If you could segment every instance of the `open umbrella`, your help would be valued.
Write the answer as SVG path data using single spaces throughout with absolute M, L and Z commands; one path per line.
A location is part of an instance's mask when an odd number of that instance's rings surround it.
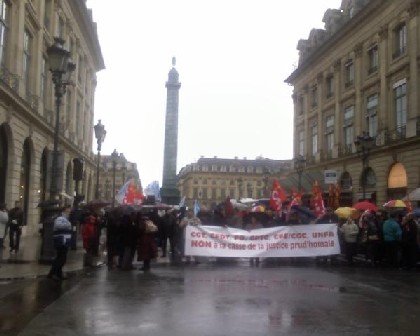
M 312 210 L 304 206 L 300 205 L 292 205 L 291 208 L 291 210 L 295 211 L 299 215 L 305 217 L 304 219 L 307 219 L 308 221 L 316 219 L 317 217 Z
M 356 203 L 352 205 L 352 207 L 358 210 L 365 211 L 363 210 L 377 211 L 377 206 L 374 204 L 370 202 L 366 201 L 361 201 Z
M 111 204 L 112 203 L 106 200 L 99 199 L 95 199 L 88 202 L 83 206 L 90 209 L 99 209 L 107 206 Z
M 405 202 L 401 200 L 397 199 L 398 200 L 391 200 L 387 202 L 383 205 L 383 207 L 388 208 L 406 208 L 407 206 Z
M 420 188 L 417 188 L 415 189 L 402 199 L 404 201 L 408 200 L 413 201 L 420 201 Z
M 141 209 L 150 210 L 168 210 L 173 208 L 174 207 L 165 203 L 158 203 L 158 202 L 154 204 L 145 204 L 141 205 Z
M 355 219 L 359 216 L 359 212 L 356 208 L 350 207 L 338 207 L 334 212 L 339 218 L 343 218 L 346 219 L 349 217 Z
M 251 208 L 251 212 L 265 212 L 265 207 L 261 205 L 257 205 Z

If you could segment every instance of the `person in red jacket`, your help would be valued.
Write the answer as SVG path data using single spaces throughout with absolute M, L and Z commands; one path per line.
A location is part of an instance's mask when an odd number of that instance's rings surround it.
M 82 229 L 83 247 L 86 252 L 85 259 L 85 263 L 84 261 L 85 266 L 92 266 L 93 258 L 95 253 L 96 245 L 96 241 L 97 225 L 95 216 L 91 215 L 85 217 L 85 221 Z

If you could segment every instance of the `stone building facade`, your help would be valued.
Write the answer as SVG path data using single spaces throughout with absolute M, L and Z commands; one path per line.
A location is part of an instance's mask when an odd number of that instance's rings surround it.
M 73 179 L 73 158 L 80 158 L 84 160 L 84 170 L 79 192 L 89 199 L 93 196 L 95 164 L 92 148 L 94 116 L 94 94 L 96 86 L 96 73 L 105 68 L 96 30 L 96 26 L 84 0 L 0 0 L 0 61 L 1 65 L 0 78 L 0 202 L 5 202 L 9 208 L 14 206 L 15 200 L 20 200 L 25 213 L 26 232 L 36 232 L 40 218 L 39 203 L 49 199 L 50 180 L 55 118 L 54 88 L 49 70 L 46 49 L 53 44 L 53 37 L 61 37 L 65 42 L 65 48 L 71 52 L 71 59 L 76 65 L 76 69 L 72 75 L 72 85 L 68 85 L 60 110 L 60 130 L 58 148 L 61 153 L 59 163 L 60 174 L 59 185 L 60 194 L 74 196 L 75 186 Z
M 291 160 L 273 160 L 262 158 L 256 158 L 255 160 L 241 159 L 206 158 L 202 157 L 195 163 L 190 164 L 182 168 L 178 175 L 178 187 L 181 197 L 185 197 L 187 206 L 192 206 L 195 199 L 197 200 L 202 208 L 210 210 L 220 203 L 225 201 L 228 196 L 232 199 L 252 198 L 257 199 L 270 197 L 272 183 L 274 179 L 279 180 L 289 172 L 291 168 Z
M 137 168 L 137 164 L 129 161 L 125 157 L 122 152 L 114 159 L 111 155 L 101 156 L 100 164 L 99 187 L 99 199 L 108 201 L 111 203 L 113 200 L 113 195 L 117 193 L 126 182 L 131 179 L 135 185 L 139 187 L 139 190 L 142 190 L 141 182 L 139 177 L 139 173 Z M 114 175 L 115 177 L 115 184 L 114 181 Z M 95 183 L 95 189 L 96 187 L 96 181 Z
M 294 156 L 303 155 L 306 159 L 306 166 L 303 174 L 329 169 L 337 172 L 338 182 L 341 188 L 341 205 L 347 205 L 361 199 L 369 199 L 381 206 L 389 199 L 400 198 L 420 185 L 420 102 L 418 93 L 420 82 L 420 0 L 343 0 L 340 9 L 328 9 L 324 16 L 325 29 L 312 29 L 307 40 L 298 41 L 299 61 L 297 68 L 285 81 L 294 86 Z M 365 152 L 358 150 L 355 141 L 363 138 L 373 140 L 372 146 L 364 146 Z

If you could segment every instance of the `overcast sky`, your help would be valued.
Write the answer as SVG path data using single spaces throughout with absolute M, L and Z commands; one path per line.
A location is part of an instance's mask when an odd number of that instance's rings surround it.
M 118 0 L 87 0 L 87 6 L 93 10 L 93 19 L 97 22 L 98 33 L 106 68 L 98 73 L 98 82 L 95 99 L 95 124 L 100 118 L 108 131 L 101 152 L 108 156 L 114 149 L 123 153 L 128 160 L 137 163 L 143 188 L 155 179 L 161 184 L 162 176 L 166 99 L 165 83 L 172 65 L 172 57 L 176 56 L 176 68 L 179 73 L 181 83 L 179 108 L 178 161 L 177 172 L 186 165 L 197 161 L 200 157 L 241 158 L 255 159 L 258 155 L 271 159 L 291 159 L 293 155 L 293 115 L 292 88 L 283 82 L 297 66 L 298 54 L 296 47 L 299 39 L 307 39 L 312 28 L 324 28 L 323 15 L 328 8 L 339 8 L 342 0 L 295 0 L 291 1 L 271 0 Z M 96 141 L 92 149 L 96 152 Z

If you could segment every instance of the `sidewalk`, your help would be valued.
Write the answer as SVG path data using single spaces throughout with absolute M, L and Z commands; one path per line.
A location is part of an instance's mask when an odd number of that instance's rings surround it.
M 47 264 L 40 264 L 39 261 L 41 242 L 41 235 L 29 235 L 21 237 L 20 245 L 20 249 L 18 253 L 9 253 L 9 242 L 8 237 L 4 242 L 3 257 L 0 261 L 0 281 L 20 280 L 33 278 L 46 277 L 49 272 L 51 266 Z M 90 269 L 83 266 L 83 257 L 85 252 L 82 246 L 82 240 L 79 236 L 76 250 L 69 250 L 67 257 L 67 261 L 63 269 L 64 273 L 76 273 Z M 152 267 L 168 265 L 170 261 L 168 257 L 163 258 L 158 258 L 152 261 Z M 104 265 L 104 260 L 107 255 L 102 255 L 97 262 L 98 265 Z M 103 235 L 100 242 L 104 245 Z M 140 265 L 135 264 L 140 267 Z
M 47 264 L 40 264 L 39 261 L 41 241 L 41 235 L 30 235 L 26 236 L 21 236 L 20 249 L 18 253 L 9 253 L 9 241 L 7 238 L 4 243 L 3 256 L 0 262 L 0 281 L 42 277 L 47 275 L 51 266 Z M 67 261 L 64 267 L 66 273 L 79 271 L 83 270 L 83 256 L 84 252 L 80 245 L 75 251 L 69 250 Z

